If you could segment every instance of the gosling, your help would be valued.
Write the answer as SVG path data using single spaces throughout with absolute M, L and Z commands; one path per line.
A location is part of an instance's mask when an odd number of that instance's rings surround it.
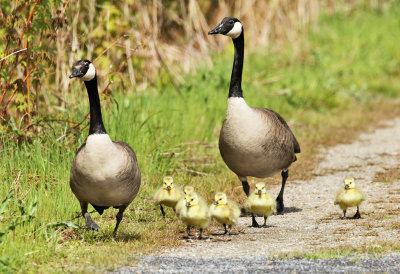
M 185 186 L 183 191 L 184 193 L 184 194 L 181 198 L 177 203 L 175 207 L 175 212 L 178 217 L 179 217 L 180 213 L 182 210 L 182 209 L 186 207 L 186 195 L 190 194 L 191 193 L 195 193 L 194 188 L 191 186 Z
M 256 183 L 254 192 L 246 199 L 245 205 L 245 209 L 249 212 L 263 215 L 264 219 L 264 223 L 262 227 L 266 227 L 266 223 L 267 219 L 271 214 L 276 213 L 276 200 L 271 197 L 266 191 L 265 187 L 265 183 Z M 258 223 L 253 221 L 253 225 L 251 226 L 259 227 Z
M 224 235 L 228 234 L 227 225 L 229 230 L 229 236 L 232 226 L 236 224 L 241 212 L 237 204 L 234 202 L 228 199 L 226 194 L 222 192 L 215 193 L 215 199 L 214 203 L 210 207 L 210 214 L 213 219 L 224 226 Z
M 184 208 L 183 208 L 179 214 L 179 216 L 182 221 L 187 227 L 187 234 L 188 238 L 191 236 L 190 231 L 191 227 L 195 227 L 200 229 L 199 239 L 202 239 L 202 233 L 204 229 L 208 227 L 210 221 L 210 217 L 207 205 L 204 201 L 197 193 L 191 193 L 185 196 L 186 204 Z
M 340 189 L 337 194 L 334 204 L 339 206 L 343 211 L 343 218 L 346 218 L 346 212 L 348 208 L 353 207 L 357 207 L 357 211 L 356 214 L 351 218 L 353 219 L 357 219 L 361 218 L 361 216 L 359 211 L 359 207 L 362 202 L 364 199 L 363 195 L 360 189 L 359 189 L 355 187 L 354 178 L 346 178 L 344 181 L 344 188 Z
M 171 207 L 175 212 L 175 207 L 178 202 L 183 196 L 182 190 L 174 185 L 174 181 L 172 177 L 170 176 L 166 176 L 163 180 L 163 186 L 158 190 L 157 191 L 154 196 L 155 204 L 160 206 L 161 214 L 162 212 L 163 217 L 165 217 L 165 212 L 163 206 Z

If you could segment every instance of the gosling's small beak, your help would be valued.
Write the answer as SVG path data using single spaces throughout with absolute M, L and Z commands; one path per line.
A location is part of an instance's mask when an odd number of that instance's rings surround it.
M 349 189 L 349 185 L 345 185 L 345 189 Z
M 171 190 L 171 186 L 167 186 L 167 190 L 170 191 Z
M 79 77 L 80 75 L 80 69 L 79 68 L 75 68 L 72 73 L 69 77 L 71 79 L 75 77 Z
M 190 203 L 188 201 L 186 204 L 186 207 L 189 207 L 190 205 Z
M 221 32 L 222 26 L 224 25 L 220 24 L 212 30 L 208 32 L 209 35 L 220 34 Z
M 218 205 L 218 201 L 216 201 L 215 200 L 214 205 Z
M 261 195 L 262 193 L 262 191 L 260 190 L 258 190 L 258 194 Z

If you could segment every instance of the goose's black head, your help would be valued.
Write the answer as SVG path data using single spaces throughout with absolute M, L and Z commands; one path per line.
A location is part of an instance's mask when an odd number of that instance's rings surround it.
M 77 77 L 84 81 L 89 81 L 93 79 L 96 75 L 96 71 L 94 66 L 91 61 L 87 60 L 79 60 L 74 64 L 74 68 L 72 73 L 69 77 L 70 79 L 76 77 Z
M 222 34 L 228 36 L 229 36 L 233 39 L 235 39 L 239 37 L 243 31 L 243 28 L 241 23 L 237 18 L 231 17 L 225 17 L 217 27 L 207 33 L 210 35 L 217 34 Z

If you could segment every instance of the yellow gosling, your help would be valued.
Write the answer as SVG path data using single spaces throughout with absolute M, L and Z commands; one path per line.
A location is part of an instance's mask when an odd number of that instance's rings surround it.
M 264 215 L 264 222 L 263 227 L 266 227 L 266 223 L 267 217 L 276 212 L 276 202 L 266 191 L 265 187 L 265 183 L 256 183 L 254 193 L 250 194 L 245 203 L 245 209 L 249 212 Z M 252 227 L 259 227 L 259 226 L 255 219 L 253 214 L 252 223 Z
M 346 178 L 344 181 L 344 188 L 340 189 L 337 194 L 336 197 L 334 204 L 339 206 L 343 211 L 343 218 L 345 218 L 347 209 L 351 207 L 357 207 L 357 211 L 355 215 L 351 218 L 356 219 L 362 218 L 359 211 L 359 207 L 362 202 L 364 199 L 363 195 L 360 189 L 359 189 L 355 187 L 354 178 Z
M 165 218 L 165 212 L 163 206 L 171 207 L 175 212 L 175 207 L 178 201 L 183 197 L 183 193 L 182 190 L 174 185 L 174 181 L 172 177 L 170 176 L 166 176 L 163 180 L 163 186 L 155 193 L 154 198 L 156 205 L 159 205 L 162 214 Z
M 191 236 L 190 231 L 190 227 L 195 227 L 200 229 L 199 239 L 202 239 L 202 235 L 203 229 L 209 226 L 210 218 L 208 208 L 206 204 L 202 198 L 198 194 L 194 193 L 191 193 L 185 196 L 186 204 L 179 214 L 179 216 L 182 221 L 187 227 L 187 233 L 188 237 Z
M 211 217 L 219 223 L 223 225 L 225 230 L 223 235 L 228 234 L 227 225 L 230 233 L 232 225 L 236 224 L 241 212 L 237 204 L 234 202 L 228 199 L 226 194 L 222 192 L 215 193 L 215 199 L 214 203 L 210 207 L 210 213 Z
M 177 203 L 175 207 L 175 212 L 178 217 L 179 217 L 180 213 L 182 210 L 182 209 L 186 207 L 186 195 L 190 194 L 191 193 L 195 193 L 194 188 L 191 186 L 185 186 L 183 190 L 184 194 L 181 198 Z

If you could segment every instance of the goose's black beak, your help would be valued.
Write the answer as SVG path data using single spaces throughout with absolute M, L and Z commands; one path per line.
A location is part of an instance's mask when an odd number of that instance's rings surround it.
M 215 200 L 214 205 L 218 205 L 218 201 L 216 201 Z
M 80 68 L 75 68 L 72 73 L 69 77 L 71 79 L 76 77 L 80 77 L 84 75 L 81 75 L 81 71 Z
M 186 207 L 189 207 L 190 205 L 190 203 L 188 201 L 186 204 Z
M 170 191 L 171 190 L 171 186 L 167 186 L 167 190 Z
M 345 189 L 349 189 L 349 185 L 345 185 Z
M 224 25 L 220 24 L 212 30 L 208 32 L 209 35 L 220 34 L 221 32 L 222 26 Z
M 258 194 L 261 195 L 262 193 L 262 191 L 260 190 L 258 190 Z

